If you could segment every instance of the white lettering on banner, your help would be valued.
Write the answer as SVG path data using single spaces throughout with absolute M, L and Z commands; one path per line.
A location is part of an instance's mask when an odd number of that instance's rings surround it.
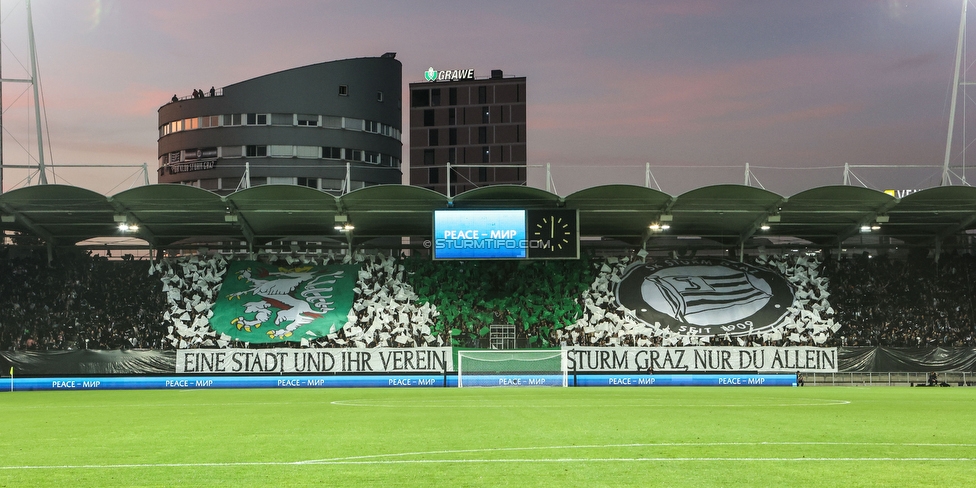
M 417 348 L 331 349 L 183 349 L 177 351 L 176 373 L 219 374 L 288 373 L 351 373 L 374 372 L 417 372 L 438 373 L 454 370 L 452 349 L 448 347 L 421 347 Z M 282 384 L 281 386 L 300 386 L 296 384 Z
M 654 348 L 563 346 L 567 353 L 567 368 L 569 372 L 645 372 L 652 368 L 656 372 L 740 372 L 747 371 L 776 372 L 837 372 L 837 348 L 801 347 L 658 347 Z

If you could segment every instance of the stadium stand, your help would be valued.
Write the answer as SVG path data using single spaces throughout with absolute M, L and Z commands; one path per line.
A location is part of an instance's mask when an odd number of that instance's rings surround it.
M 890 259 L 885 255 L 870 257 L 865 253 L 853 257 L 832 261 L 826 268 L 833 294 L 831 301 L 837 311 L 837 320 L 849 325 L 830 341 L 830 345 L 915 347 L 926 346 L 973 346 L 976 342 L 973 279 L 976 275 L 976 258 L 969 254 L 947 254 L 942 256 L 938 264 L 928 257 L 911 256 L 905 260 Z
M 910 254 L 907 259 L 862 255 L 821 260 L 803 253 L 750 257 L 752 264 L 778 269 L 790 282 L 803 305 L 789 311 L 783 327 L 747 337 L 686 338 L 637 321 L 621 310 L 609 292 L 623 269 L 643 256 L 523 263 L 488 262 L 434 262 L 420 258 L 358 253 L 353 256 L 326 255 L 314 258 L 270 254 L 263 259 L 284 266 L 313 263 L 361 262 L 350 326 L 327 337 L 302 340 L 301 346 L 343 347 L 485 346 L 489 324 L 514 323 L 524 347 L 561 345 L 649 346 L 710 345 L 926 346 L 975 347 L 973 276 L 976 271 L 976 258 L 969 254 L 943 254 L 937 265 L 931 257 Z M 158 262 L 60 252 L 50 267 L 45 255 L 0 247 L 0 350 L 47 350 L 145 348 L 156 349 L 241 346 L 209 329 L 207 322 L 227 264 L 221 255 L 168 258 Z
M 160 280 L 148 275 L 149 263 L 130 259 L 112 260 L 79 253 L 60 255 L 56 266 L 48 266 L 44 253 L 22 253 L 12 258 L 7 250 L 0 247 L 0 349 L 48 350 L 77 349 L 162 348 L 164 304 Z

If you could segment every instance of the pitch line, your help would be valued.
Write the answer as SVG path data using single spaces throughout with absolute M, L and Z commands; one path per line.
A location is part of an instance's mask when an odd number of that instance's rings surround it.
M 742 457 L 631 457 L 609 458 L 605 457 L 579 458 L 457 459 L 379 459 L 397 457 L 441 455 L 525 451 L 654 447 L 729 446 L 804 446 L 933 447 L 976 447 L 973 443 L 883 443 L 829 442 L 704 442 L 700 443 L 643 443 L 596 445 L 516 447 L 413 452 L 357 456 L 299 461 L 288 461 L 205 463 L 160 463 L 53 465 L 0 466 L 0 471 L 60 469 L 108 469 L 163 468 L 224 467 L 272 466 L 433 464 L 550 463 L 669 462 L 860 462 L 920 462 L 924 461 L 941 462 L 974 462 L 976 458 L 970 457 Z
M 368 400 L 337 400 L 329 403 L 338 406 L 385 408 L 552 408 L 552 403 L 540 404 L 536 405 L 528 403 L 496 404 L 487 404 L 473 400 L 469 401 L 457 401 L 453 400 L 439 401 L 400 401 L 372 402 Z M 573 407 L 630 407 L 671 408 L 679 407 L 692 408 L 737 408 L 760 407 L 791 407 L 847 405 L 853 402 L 845 400 L 822 400 L 812 399 L 823 403 L 784 403 L 772 404 L 760 403 L 738 404 L 689 404 L 667 403 L 591 404 L 572 404 Z
M 580 449 L 593 449 L 655 447 L 718 447 L 733 446 L 737 447 L 748 446 L 850 446 L 873 447 L 976 447 L 976 443 L 949 443 L 945 444 L 923 443 L 895 443 L 873 442 L 860 443 L 854 442 L 804 442 L 800 441 L 792 442 L 708 442 L 686 443 L 639 443 L 592 445 L 542 446 L 495 448 L 423 451 L 353 456 L 304 461 L 300 462 L 309 464 L 397 457 L 498 452 L 533 451 Z
M 886 457 L 791 457 L 638 457 L 636 458 L 544 458 L 522 459 L 444 459 L 422 460 L 416 459 L 345 461 L 299 462 L 208 463 L 181 463 L 93 465 L 0 466 L 0 471 L 22 470 L 71 469 L 120 469 L 143 468 L 173 468 L 271 466 L 378 465 L 431 464 L 456 464 L 573 463 L 654 462 L 976 462 L 976 458 L 949 458 L 927 457 L 900 458 Z
M 187 404 L 174 402 L 175 403 L 156 403 L 134 404 L 111 404 L 55 405 L 16 405 L 4 406 L 7 408 L 27 410 L 36 409 L 66 409 L 89 408 L 119 407 L 134 408 L 138 407 L 151 408 L 185 408 Z M 322 405 L 326 402 L 322 401 L 282 402 L 244 402 L 197 403 L 193 406 L 208 407 L 214 407 L 257 406 L 304 405 Z

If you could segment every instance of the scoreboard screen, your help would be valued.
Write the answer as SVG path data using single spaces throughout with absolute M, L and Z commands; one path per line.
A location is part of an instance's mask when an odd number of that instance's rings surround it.
M 432 241 L 434 259 L 577 259 L 579 255 L 579 240 L 578 215 L 576 210 L 557 209 L 553 210 L 434 210 L 434 235 Z

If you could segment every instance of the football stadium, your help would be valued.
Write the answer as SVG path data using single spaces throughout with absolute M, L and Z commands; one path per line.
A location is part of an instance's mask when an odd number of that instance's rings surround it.
M 456 485 L 597 486 L 660 485 L 961 485 L 976 476 L 974 299 L 976 195 L 971 187 L 936 187 L 899 198 L 862 187 L 823 187 L 787 197 L 739 184 L 707 187 L 676 196 L 633 185 L 598 186 L 563 197 L 532 187 L 497 185 L 448 196 L 418 187 L 379 184 L 337 196 L 298 186 L 263 185 L 224 196 L 183 185 L 149 185 L 106 196 L 69 185 L 40 185 L 0 194 L 5 240 L 0 250 L 0 403 L 2 407 L 0 486 L 209 485 L 218 484 L 396 486 Z M 122 224 L 142 245 L 88 245 L 92 238 L 118 236 Z
M 828 6 L 749 2 L 462 3 L 388 2 L 380 10 L 367 3 L 197 2 L 148 7 L 139 2 L 83 2 L 87 14 L 64 1 L 42 12 L 63 61 L 55 69 L 71 90 L 49 91 L 61 112 L 59 155 L 72 164 L 45 163 L 45 128 L 29 0 L 25 6 L 30 69 L 5 40 L 6 65 L 30 72 L 0 81 L 30 87 L 0 100 L 0 116 L 25 108 L 30 124 L 0 123 L 0 486 L 521 486 L 969 486 L 976 475 L 976 191 L 966 179 L 968 57 L 963 0 L 952 83 L 944 101 L 920 86 L 941 85 L 938 50 L 949 42 L 938 16 L 944 2 L 835 2 Z M 143 184 L 97 192 L 73 179 L 79 168 L 135 168 Z M 942 120 L 920 107 L 941 103 L 949 113 L 943 165 L 928 165 Z M 532 83 L 497 68 L 476 72 L 461 55 L 531 71 Z M 155 166 L 122 164 L 146 149 L 135 133 L 156 137 Z M 779 171 L 790 192 L 767 191 L 752 169 Z M 321 61 L 344 50 L 356 55 L 393 46 L 407 53 Z M 572 191 L 557 193 L 550 160 L 571 174 Z M 144 134 L 134 129 L 162 92 L 167 99 Z M 681 191 L 664 192 L 654 173 L 674 172 Z M 831 185 L 811 173 L 842 168 L 843 185 Z M 866 183 L 866 172 L 885 173 L 883 186 Z M 23 149 L 24 165 L 4 155 Z M 745 176 L 728 185 L 725 171 Z

